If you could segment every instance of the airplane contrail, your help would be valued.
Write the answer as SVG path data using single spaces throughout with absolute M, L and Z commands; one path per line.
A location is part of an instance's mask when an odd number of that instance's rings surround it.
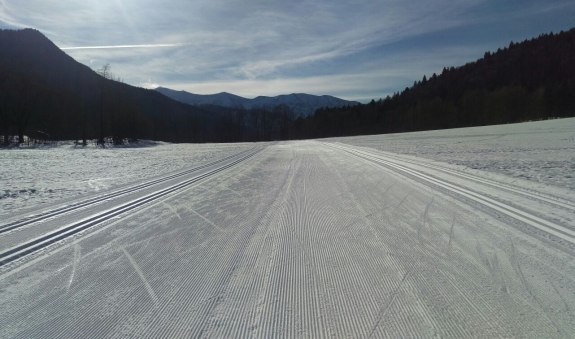
M 85 46 L 63 47 L 59 48 L 62 50 L 72 50 L 93 49 L 112 49 L 135 48 L 154 48 L 173 47 L 177 47 L 185 45 L 180 43 L 176 43 L 174 44 L 150 44 L 128 45 L 112 45 L 90 46 Z

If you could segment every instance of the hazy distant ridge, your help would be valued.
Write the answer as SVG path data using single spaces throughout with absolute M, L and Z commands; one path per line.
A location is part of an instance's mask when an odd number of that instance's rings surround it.
M 328 108 L 333 108 L 358 105 L 359 103 L 354 101 L 350 101 L 327 95 L 320 96 L 301 93 L 295 93 L 287 95 L 281 95 L 273 97 L 263 96 L 259 96 L 253 99 L 244 98 L 240 96 L 225 92 L 215 94 L 205 95 L 196 94 L 184 91 L 178 91 L 158 86 L 157 91 L 173 99 L 187 104 L 199 106 L 206 105 L 214 105 L 226 107 L 248 109 L 261 108 L 272 109 L 277 106 L 284 105 L 288 107 L 295 113 L 302 116 L 308 116 L 314 113 L 318 109 L 323 107 Z

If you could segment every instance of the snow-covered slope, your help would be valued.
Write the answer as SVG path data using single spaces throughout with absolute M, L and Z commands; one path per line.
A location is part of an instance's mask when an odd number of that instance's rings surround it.
M 358 104 L 358 102 L 344 100 L 336 97 L 325 95 L 319 96 L 302 93 L 295 93 L 287 95 L 281 95 L 273 97 L 261 96 L 251 99 L 224 92 L 216 94 L 206 95 L 195 94 L 184 91 L 177 91 L 162 87 L 157 87 L 157 91 L 175 100 L 192 105 L 215 105 L 234 108 L 243 108 L 247 109 L 258 108 L 263 108 L 272 109 L 280 105 L 284 105 L 288 107 L 295 113 L 304 116 L 310 115 L 319 108 L 324 107 L 333 107 L 352 106 Z

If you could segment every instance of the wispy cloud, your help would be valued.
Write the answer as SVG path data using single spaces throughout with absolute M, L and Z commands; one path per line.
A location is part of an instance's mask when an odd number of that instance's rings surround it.
M 136 48 L 154 48 L 177 47 L 185 45 L 183 44 L 141 44 L 139 45 L 112 45 L 90 46 L 84 46 L 64 47 L 60 47 L 61 50 L 76 50 L 97 49 L 120 49 L 131 48 L 129 49 Z
M 478 46 L 474 48 L 464 47 L 434 48 L 422 52 L 418 51 L 402 54 L 400 58 L 389 57 L 379 61 L 365 64 L 352 71 L 343 71 L 327 75 L 288 76 L 266 79 L 242 79 L 230 78 L 219 80 L 209 79 L 200 82 L 176 81 L 166 78 L 159 82 L 153 82 L 148 79 L 143 79 L 140 83 L 140 87 L 153 88 L 159 85 L 179 90 L 185 90 L 193 93 L 204 94 L 211 94 L 224 91 L 251 98 L 261 95 L 273 96 L 283 94 L 302 92 L 319 95 L 326 94 L 357 101 L 366 102 L 372 99 L 382 98 L 406 87 L 412 84 L 414 80 L 422 78 L 424 74 L 429 77 L 433 72 L 440 73 L 444 67 L 455 64 L 460 60 L 473 59 L 483 54 L 484 47 Z

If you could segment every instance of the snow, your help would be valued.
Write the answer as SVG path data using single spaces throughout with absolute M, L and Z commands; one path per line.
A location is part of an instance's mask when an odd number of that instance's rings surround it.
M 458 165 L 472 169 L 498 173 L 515 178 L 575 190 L 575 118 L 567 118 L 535 122 L 454 129 L 343 138 L 335 138 L 342 142 L 405 155 L 410 155 Z
M 472 129 L 261 144 L 225 145 L 162 145 L 143 149 L 81 150 L 59 147 L 48 150 L 8 150 L 0 152 L 18 168 L 35 164 L 41 184 L 26 186 L 21 178 L 13 189 L 47 187 L 75 183 L 73 197 L 102 196 L 118 187 L 130 186 L 249 149 L 255 151 L 160 183 L 9 231 L 0 234 L 0 261 L 5 250 L 30 242 L 47 233 L 97 216 L 104 221 L 0 267 L 0 337 L 28 338 L 33 337 L 256 337 L 260 338 L 321 337 L 525 337 L 540 338 L 569 337 L 575 330 L 575 201 L 572 188 L 556 186 L 568 178 L 556 170 L 548 179 L 543 164 L 524 178 L 518 162 L 488 152 L 490 148 L 539 164 L 551 161 L 550 148 L 570 159 L 572 119 Z M 9 208 L 11 218 L 25 218 L 43 208 L 38 197 Z M 115 177 L 98 191 L 81 182 L 91 177 Z M 83 159 L 98 168 L 87 173 L 62 175 L 69 165 L 79 170 Z M 120 215 L 106 211 L 147 198 L 148 202 Z M 464 167 L 480 162 L 480 155 L 493 165 L 492 172 Z M 62 195 L 60 201 L 50 201 L 50 207 L 67 206 L 70 196 Z M 496 142 L 480 135 L 503 134 Z
M 71 142 L 62 142 L 52 146 L 26 147 L 0 150 L 0 219 L 14 216 L 30 210 L 35 210 L 58 201 L 79 199 L 98 192 L 120 187 L 139 180 L 166 174 L 205 163 L 251 147 L 249 144 L 173 144 L 158 142 L 140 142 L 137 147 L 119 147 L 102 149 L 94 146 L 78 147 Z

